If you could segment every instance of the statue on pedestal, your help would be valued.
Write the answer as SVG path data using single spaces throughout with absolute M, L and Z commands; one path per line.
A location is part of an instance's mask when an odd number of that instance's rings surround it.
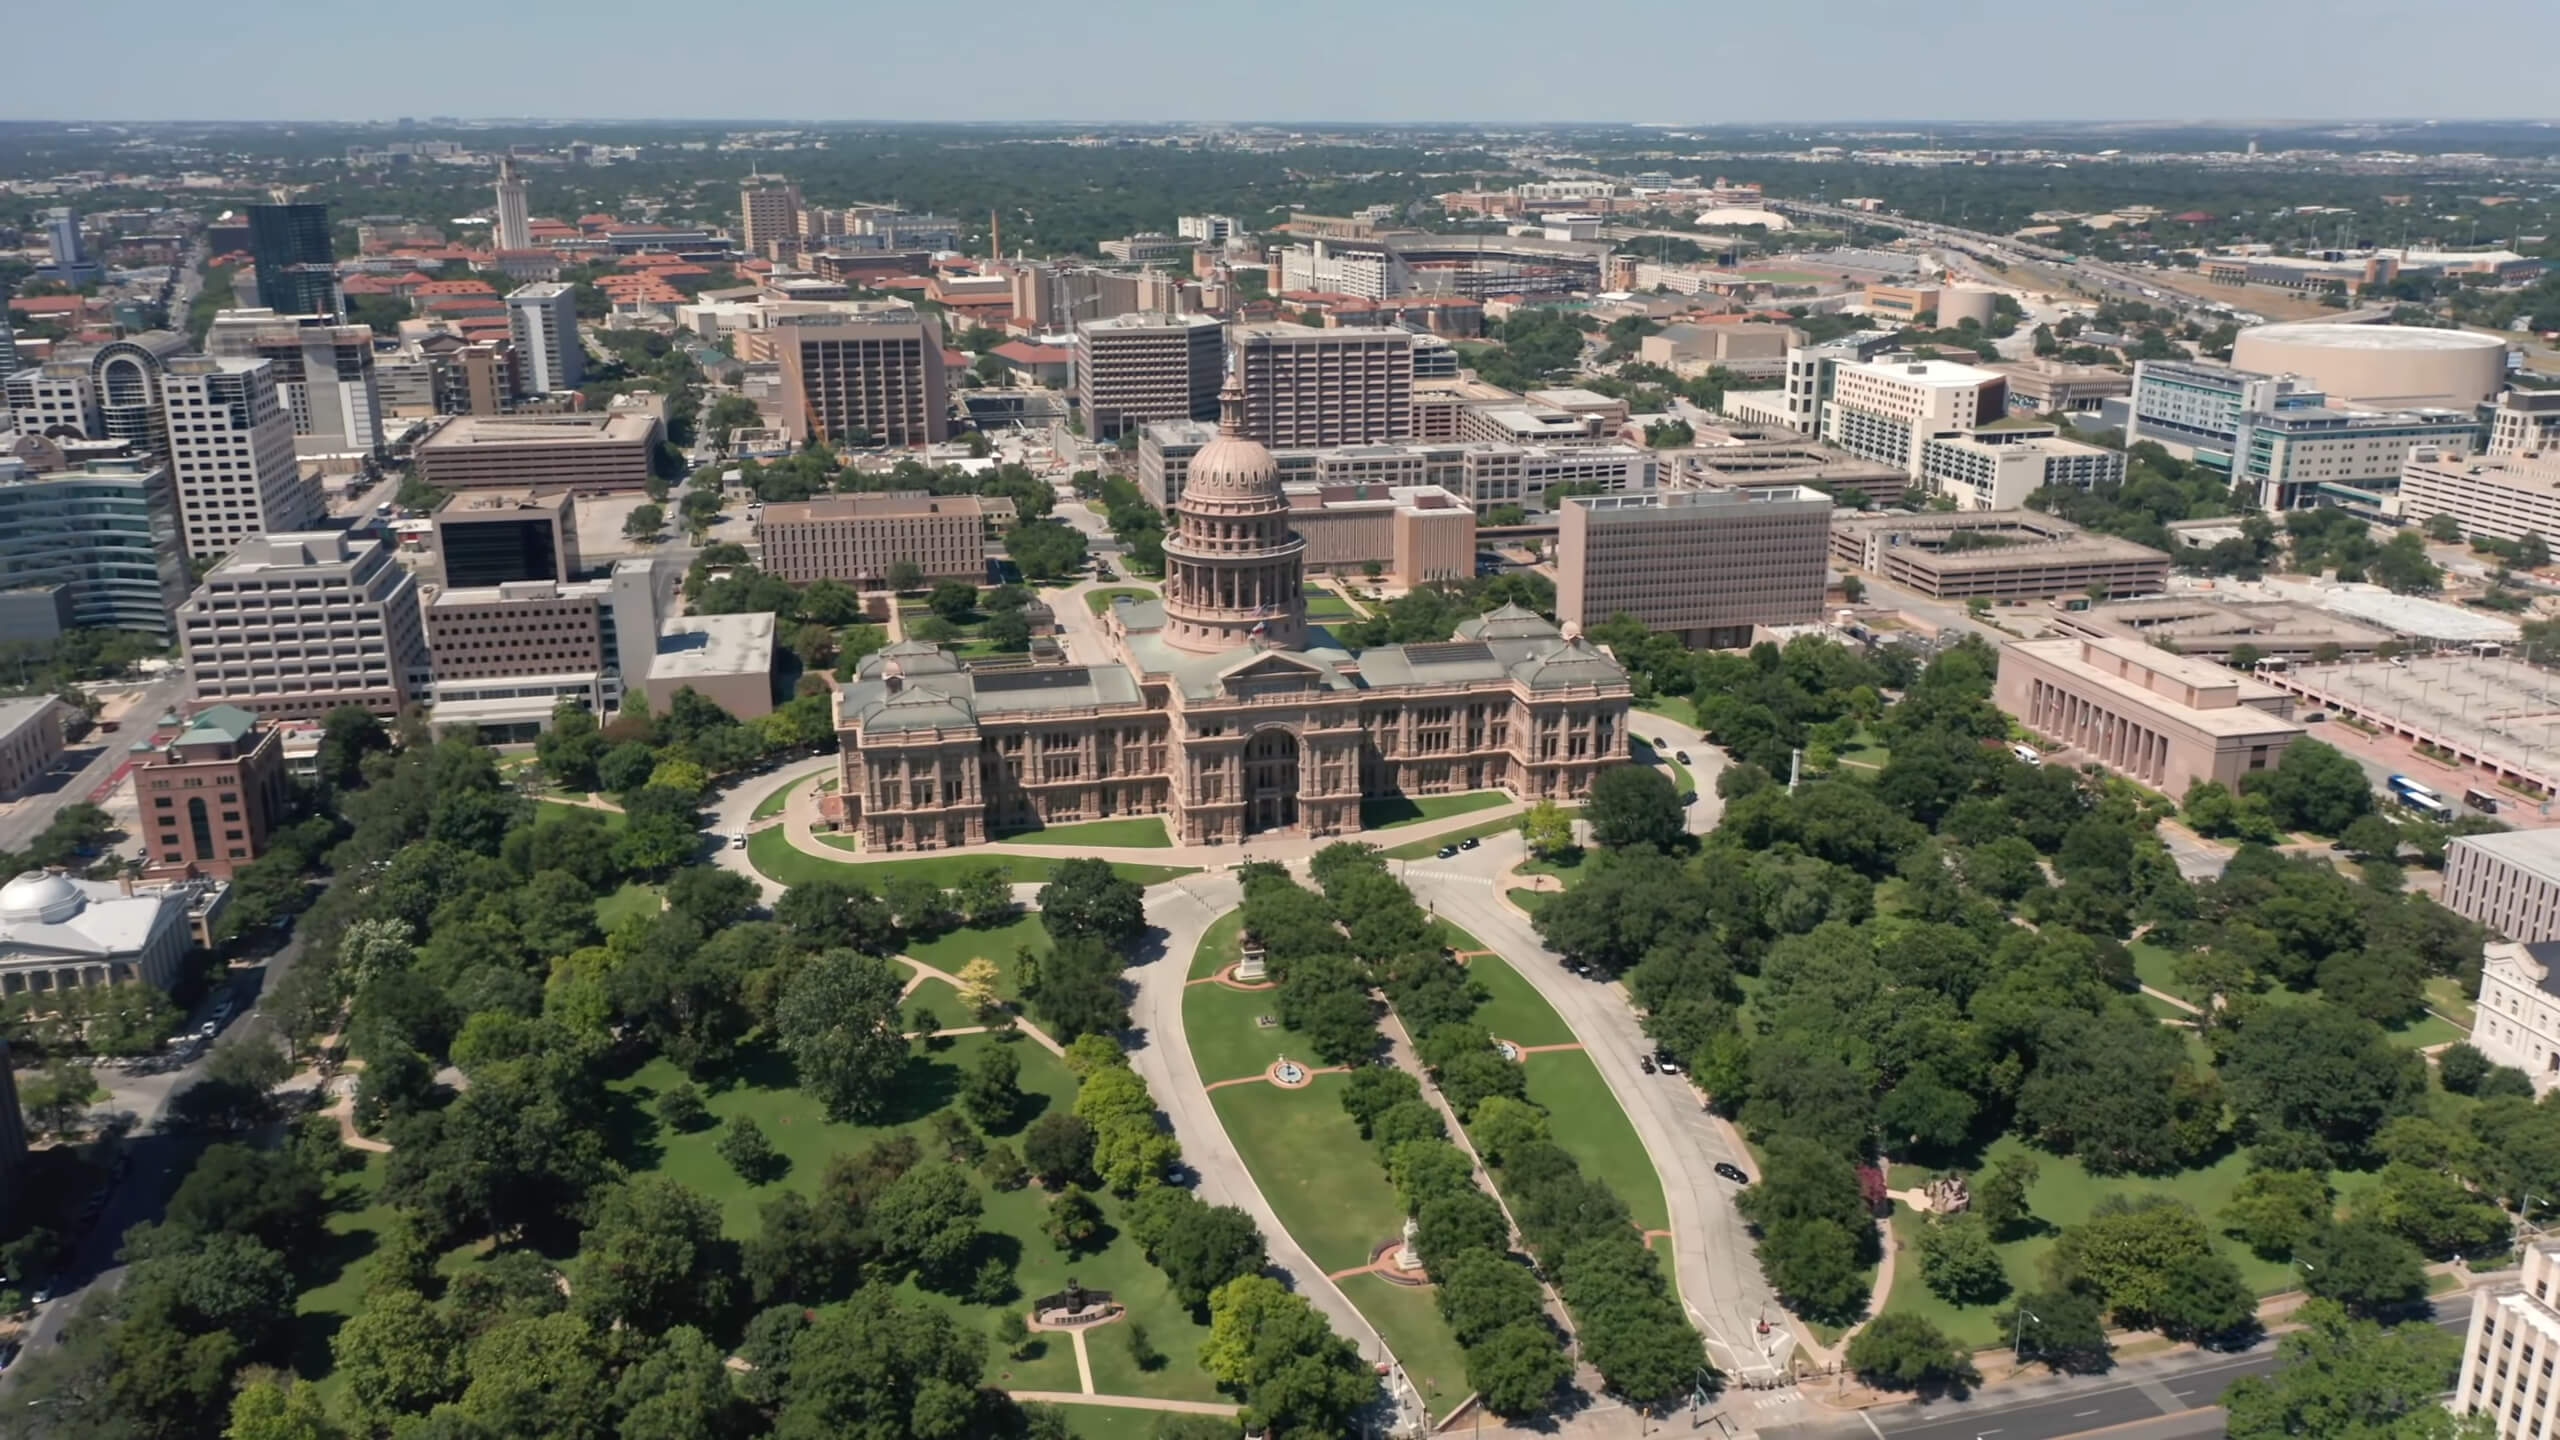
M 1417 1271 L 1423 1269 L 1416 1245 L 1419 1229 L 1417 1220 L 1409 1216 L 1404 1222 L 1401 1241 L 1395 1256 L 1395 1264 L 1400 1270 Z
M 1235 971 L 1235 980 L 1247 983 L 1257 983 L 1267 979 L 1267 962 L 1265 948 L 1256 936 L 1246 935 L 1241 940 L 1240 960 Z

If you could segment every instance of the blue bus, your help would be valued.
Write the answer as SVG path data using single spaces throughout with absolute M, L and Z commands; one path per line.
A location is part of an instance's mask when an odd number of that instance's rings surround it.
M 2423 797 L 2441 807 L 2444 802 L 2440 792 L 2403 774 L 2393 774 L 2388 777 L 2387 786 L 2394 796 L 2404 800 L 2414 797 Z

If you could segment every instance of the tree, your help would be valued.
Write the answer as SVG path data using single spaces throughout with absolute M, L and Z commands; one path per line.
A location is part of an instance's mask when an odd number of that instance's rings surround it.
M 2449 1092 L 2466 1095 L 2474 1094 L 2493 1068 L 2492 1062 L 2477 1048 L 2466 1041 L 2452 1043 L 2436 1053 L 2435 1059 L 2441 1084 Z M 30 1102 L 29 1108 L 31 1115 L 34 1108 Z
M 1072 1257 L 1089 1249 L 1102 1228 L 1102 1217 L 1099 1208 L 1088 1194 L 1079 1187 L 1070 1185 L 1050 1201 L 1042 1230 L 1056 1248 Z
M 208 1147 L 168 1201 L 165 1222 L 169 1229 L 203 1236 L 227 1233 L 250 1236 L 279 1253 L 292 1254 L 317 1237 L 320 1217 L 325 1213 L 323 1180 L 292 1151 L 260 1149 L 248 1144 L 225 1142 Z
M 1571 818 L 1553 800 L 1540 800 L 1521 816 L 1520 828 L 1526 848 L 1538 859 L 1551 859 L 1569 852 L 1574 848 Z
M 1981 1178 L 1973 1192 L 1973 1211 L 1981 1216 L 1995 1238 L 2009 1238 L 2022 1230 L 2032 1218 L 2027 1192 L 2039 1176 L 2040 1166 L 2032 1155 L 2017 1155 L 1995 1162 Z
M 965 1075 L 959 1101 L 963 1109 L 984 1128 L 994 1133 L 1009 1128 L 1023 1101 L 1018 1082 L 1020 1062 L 1012 1046 L 996 1045 L 982 1051 Z
M 1844 1356 L 1849 1367 L 1870 1384 L 1903 1388 L 1948 1388 L 1960 1393 L 1980 1380 L 1967 1354 L 1927 1319 L 1917 1315 L 1887 1312 L 1868 1321 L 1850 1341 Z
M 331 1419 L 316 1387 L 289 1383 L 280 1375 L 248 1383 L 234 1396 L 223 1440 L 340 1440 L 344 1433 Z
M 413 1290 L 375 1288 L 331 1341 L 335 1375 L 342 1378 L 352 1419 L 367 1430 L 386 1430 L 397 1416 L 420 1413 L 458 1394 L 464 1379 L 460 1353 L 462 1340 L 443 1311 Z
M 921 568 L 914 560 L 898 559 L 891 562 L 887 568 L 884 577 L 889 588 L 893 591 L 903 593 L 920 589 L 925 578 Z
M 1177 1299 L 1196 1310 L 1206 1305 L 1212 1292 L 1232 1279 L 1260 1273 L 1267 1259 L 1264 1238 L 1250 1216 L 1235 1207 L 1202 1205 L 1196 1201 L 1182 1210 L 1171 1227 L 1150 1249 L 1152 1258 L 1166 1276 Z
M 2421 1416 L 2441 1423 L 2438 1398 L 2453 1382 L 2463 1339 L 2420 1320 L 2390 1328 L 2354 1318 L 2333 1302 L 2315 1301 L 2294 1312 L 2297 1328 L 2278 1342 L 2278 1368 L 2269 1377 L 2243 1376 L 2225 1393 L 2225 1433 L 2237 1440 L 2268 1440 L 2307 1435 L 2372 1436 L 2429 1433 L 2408 1427 Z
M 1466 1378 L 1487 1409 L 1497 1415 L 1514 1418 L 1540 1413 L 1572 1373 L 1572 1365 L 1555 1333 L 1540 1319 L 1521 1319 L 1495 1332 L 1465 1351 Z
M 1052 1110 L 1033 1122 L 1023 1137 L 1023 1157 L 1030 1170 L 1051 1188 L 1075 1183 L 1091 1174 L 1094 1149 L 1094 1134 L 1090 1125 L 1077 1115 Z
M 821 1098 L 831 1118 L 841 1120 L 877 1116 L 910 1052 L 897 1014 L 902 978 L 885 960 L 848 950 L 830 949 L 803 963 L 786 982 L 774 1014 L 776 1026 L 805 1086 Z
M 1944 1300 L 1965 1305 L 1987 1303 L 2003 1296 L 2009 1288 L 2005 1270 L 1985 1225 L 1979 1217 L 1962 1213 L 1934 1218 L 1921 1232 L 1919 1243 L 1921 1275 L 1930 1290 Z
M 891 1273 L 913 1273 L 930 1288 L 951 1283 L 976 1243 L 982 1203 L 964 1171 L 951 1164 L 918 1165 L 889 1183 L 870 1204 L 869 1221 L 883 1264 Z
M 31 1131 L 68 1138 L 75 1135 L 90 1103 L 107 1096 L 89 1067 L 64 1057 L 50 1060 L 42 1069 L 17 1082 L 18 1100 Z
M 1137 884 L 1116 874 L 1108 862 L 1080 856 L 1061 863 L 1039 893 L 1037 901 L 1044 929 L 1057 941 L 1088 936 L 1116 949 L 1134 940 L 1145 930 L 1143 891 Z
M 2292 1257 L 2331 1224 L 2332 1198 L 2325 1178 L 2316 1171 L 2260 1170 L 2246 1176 L 2221 1214 L 2227 1229 L 2263 1258 L 2278 1259 Z
M 842 1437 L 847 1440 L 959 1440 L 978 1432 L 974 1419 L 984 1362 L 984 1339 L 941 1308 L 926 1302 L 900 1302 L 887 1287 L 866 1286 L 844 1307 L 825 1311 L 795 1335 L 789 1350 L 787 1393 L 772 1433 L 790 1440 Z
M 2358 1216 L 2324 1228 L 2303 1247 L 2305 1289 L 2317 1297 L 2338 1302 L 2352 1314 L 2367 1318 L 2422 1301 L 2427 1292 L 2424 1255 L 2379 1220 Z
M 1245 1395 L 1244 1425 L 1285 1435 L 1347 1433 L 1353 1414 L 1372 1400 L 1377 1388 L 1354 1347 L 1334 1334 L 1303 1296 L 1295 1295 L 1269 1276 L 1253 1275 L 1231 1280 L 1210 1296 L 1210 1336 L 1201 1349 L 1202 1365 L 1213 1378 Z
M 643 503 L 632 510 L 627 516 L 623 526 L 623 533 L 626 538 L 643 541 L 656 539 L 665 525 L 664 507 L 654 503 Z
M 1049 954 L 1025 965 L 1024 994 L 1032 1009 L 1061 1037 L 1070 1040 L 1084 1036 L 1111 1036 L 1127 1026 L 1129 1004 L 1120 984 L 1121 956 L 1103 941 L 1086 935 L 1059 942 Z
M 600 1325 L 618 1324 L 653 1333 L 688 1317 L 718 1314 L 728 1301 L 732 1249 L 723 1237 L 720 1209 L 712 1202 L 664 1176 L 642 1175 L 607 1188 L 581 1241 L 578 1278 L 573 1290 L 576 1306 Z
M 978 955 L 965 962 L 957 973 L 959 997 L 974 1015 L 984 1019 L 1001 1009 L 1003 1003 L 995 987 L 1001 973 L 992 960 Z
M 347 790 L 362 783 L 362 761 L 369 755 L 388 751 L 391 747 L 390 736 L 379 718 L 362 706 L 338 706 L 324 717 L 322 739 L 314 761 L 317 774 L 324 783 L 336 790 Z
M 2316 1002 L 2262 1007 L 2232 1027 L 2221 1073 L 2242 1138 L 2255 1141 L 2280 1134 L 2301 1137 L 2329 1167 L 2360 1164 L 2385 1121 L 2423 1105 L 2426 1088 L 2424 1059 L 2393 1046 L 2379 1026 L 2337 1006 Z
M 2059 1372 L 2082 1373 L 2104 1371 L 2112 1362 L 2112 1350 L 2099 1301 L 2075 1290 L 2053 1290 L 2023 1295 L 2016 1302 L 1994 1314 L 1994 1324 L 2014 1339 L 2016 1359 L 2022 1365 L 2031 1359 Z
M 840 948 L 881 955 L 894 947 L 896 930 L 890 910 L 871 890 L 853 881 L 821 878 L 791 886 L 774 905 L 773 917 L 803 945 L 827 949 Z
M 730 1118 L 715 1146 L 718 1154 L 736 1173 L 753 1185 L 760 1185 L 779 1178 L 788 1165 L 788 1160 L 776 1148 L 753 1118 L 744 1115 Z
M 2111 1194 L 2100 1201 L 2086 1221 L 2061 1231 L 2049 1263 L 2054 1278 L 2070 1288 L 2084 1289 L 2110 1308 L 2118 1324 L 2135 1327 L 2162 1322 L 2177 1310 L 2182 1284 L 2191 1278 L 2183 1267 L 2192 1260 L 2218 1260 L 2202 1221 L 2190 1207 L 2168 1196 L 2150 1195 L 2133 1199 Z
M 2263 797 L 2280 825 L 2328 836 L 2339 836 L 2357 817 L 2370 813 L 2374 807 L 2371 785 L 2360 766 L 2337 749 L 2306 738 L 2287 745 L 2275 768 L 2251 773 L 2242 781 L 2243 793 Z
M 2345 826 L 2339 837 L 2339 842 L 2349 854 L 2360 860 L 2390 860 L 2397 857 L 2401 844 L 2399 828 L 2380 815 L 2367 813 L 2358 817 Z
M 1652 767 L 1629 764 L 1606 768 L 1593 780 L 1585 810 L 1596 844 L 1615 849 L 1641 844 L 1668 850 L 1686 831 L 1677 791 L 1668 777 Z
M 964 579 L 946 579 L 935 583 L 927 598 L 927 606 L 934 613 L 956 624 L 977 610 L 979 600 L 977 586 Z

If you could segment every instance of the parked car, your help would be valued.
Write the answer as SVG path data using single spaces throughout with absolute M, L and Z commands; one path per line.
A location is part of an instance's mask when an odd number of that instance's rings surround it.
M 1747 1174 L 1738 1167 L 1728 1162 L 1716 1162 L 1712 1168 L 1718 1176 L 1734 1183 L 1747 1185 L 1751 1183 Z
M 1656 1073 L 1656 1067 L 1652 1059 L 1648 1056 L 1639 1056 L 1639 1064 L 1642 1072 L 1649 1075 Z
M 1459 849 L 1454 845 L 1444 845 L 1437 850 L 1437 858 L 1444 859 L 1452 858 L 1457 855 Z
M 730 837 L 731 849 L 743 849 L 747 847 L 748 841 L 747 833 L 743 828 L 732 832 Z
M 1480 837 L 1470 836 L 1459 842 L 1459 849 L 1464 850 L 1472 850 L 1480 847 L 1481 841 Z
M 1684 750 L 1675 752 L 1675 758 L 1679 764 L 1686 765 L 1691 763 L 1689 753 Z
M 1662 1073 L 1675 1076 L 1683 1073 L 1682 1067 L 1667 1051 L 1657 1050 L 1653 1058 Z

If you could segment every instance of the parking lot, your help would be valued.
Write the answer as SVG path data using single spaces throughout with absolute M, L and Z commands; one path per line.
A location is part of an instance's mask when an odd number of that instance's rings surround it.
M 2262 672 L 2262 678 L 2297 695 L 2296 718 L 2315 712 L 2362 722 L 2379 733 L 2353 739 L 2353 726 L 2321 726 L 2322 737 L 2385 765 L 2397 754 L 2434 772 L 2422 777 L 2444 789 L 2494 788 L 2502 779 L 2546 794 L 2560 790 L 2560 676 L 2513 660 L 2462 655 L 2408 657 Z M 2450 753 L 2456 763 L 2420 756 L 2414 747 L 2422 743 Z M 2521 803 L 2508 809 L 2531 811 Z

